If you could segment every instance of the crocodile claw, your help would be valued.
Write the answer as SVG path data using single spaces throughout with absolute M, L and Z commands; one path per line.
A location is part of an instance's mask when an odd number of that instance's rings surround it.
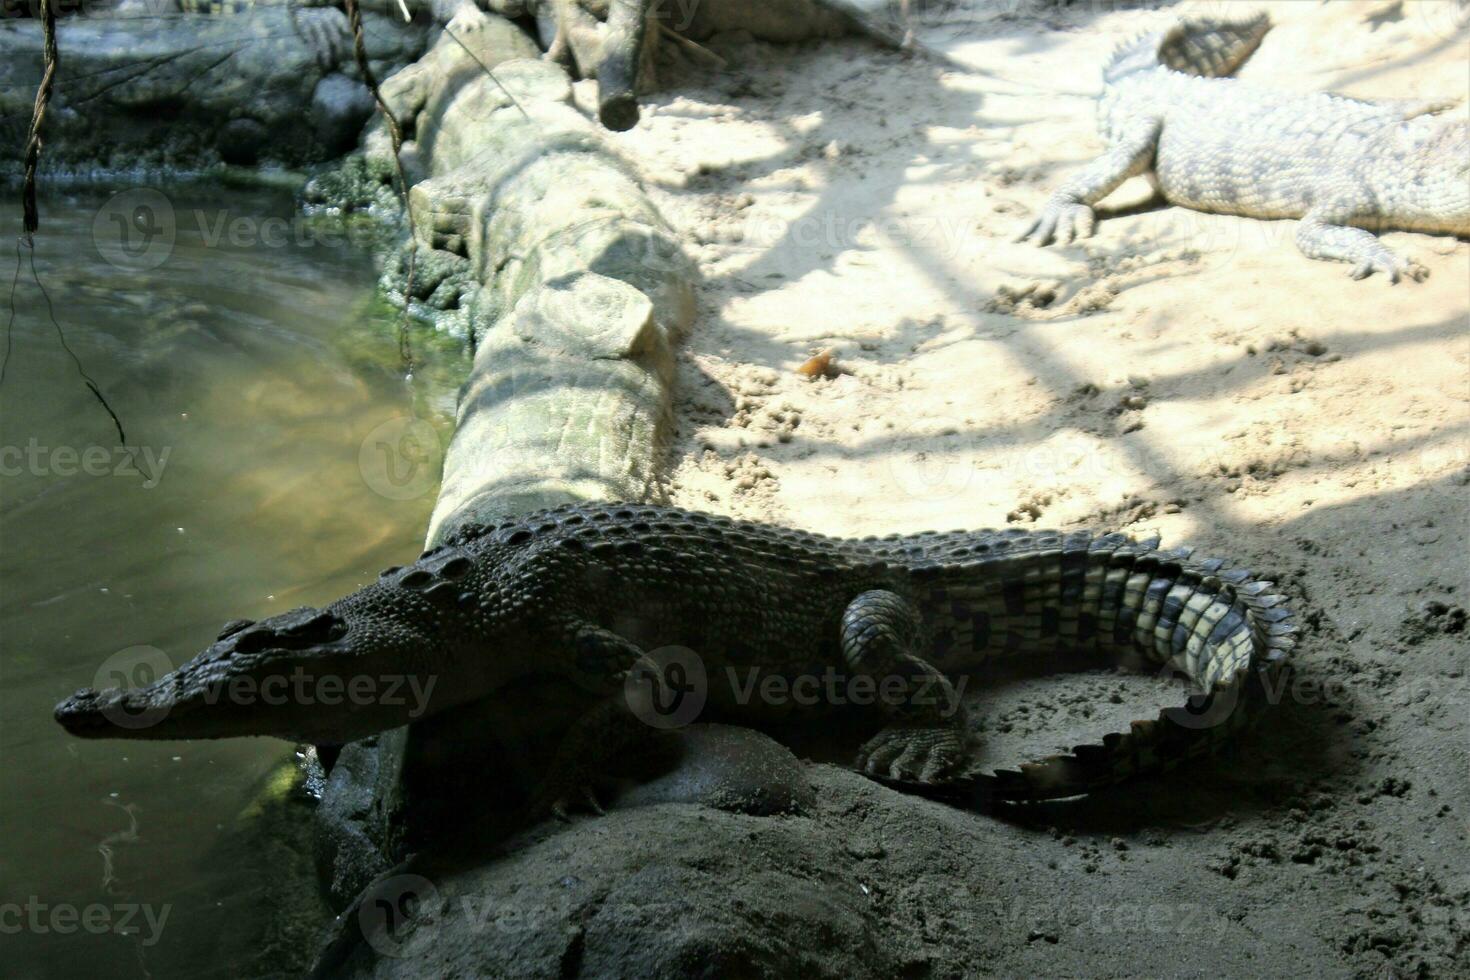
M 878 733 L 860 749 L 854 766 L 867 776 L 904 782 L 933 783 L 942 782 L 955 773 L 965 758 L 963 739 L 955 729 L 924 726 L 891 726 Z
M 1362 280 L 1377 272 L 1384 274 L 1391 284 L 1397 284 L 1402 276 L 1421 283 L 1429 276 L 1429 269 L 1415 260 L 1401 257 L 1385 250 L 1381 253 L 1361 261 L 1351 270 L 1350 277 L 1355 280 Z
M 572 812 L 578 809 L 584 809 L 596 816 L 606 816 L 606 811 L 602 806 L 593 788 L 589 785 L 580 785 L 559 793 L 550 801 L 533 804 L 532 809 L 534 815 L 539 816 L 549 814 L 561 823 L 572 823 Z M 537 797 L 543 797 L 550 794 L 544 791 Z
M 1059 245 L 1065 245 L 1093 236 L 1096 224 L 1095 212 L 1090 206 L 1077 202 L 1053 200 L 1047 203 L 1034 221 L 1021 233 L 1014 238 L 1016 242 L 1029 241 L 1036 246 L 1045 246 L 1054 242 Z

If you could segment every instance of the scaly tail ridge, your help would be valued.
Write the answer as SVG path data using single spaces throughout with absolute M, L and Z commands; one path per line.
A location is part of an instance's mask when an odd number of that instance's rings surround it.
M 1076 611 L 1080 622 L 1091 621 L 1103 642 L 1121 650 L 1131 648 L 1149 662 L 1184 675 L 1196 693 L 1186 706 L 1166 709 L 1154 720 L 1135 721 L 1127 732 L 1109 733 L 1099 743 L 1075 746 L 1071 752 L 1028 763 L 1018 769 L 971 776 L 974 791 L 984 800 L 1033 801 L 1078 796 L 1133 776 L 1165 772 L 1217 749 L 1254 720 L 1277 683 L 1295 639 L 1290 612 L 1270 582 L 1255 580 L 1248 570 L 1228 568 L 1222 559 L 1196 559 L 1190 549 L 1158 550 L 1156 539 L 1136 543 L 1118 534 L 1093 538 L 1088 547 L 1091 567 Z
M 1122 44 L 1104 68 L 1104 78 L 1110 82 L 1136 71 L 1163 67 L 1186 74 L 1211 78 L 1231 76 L 1256 49 L 1271 27 L 1269 16 L 1262 11 L 1245 18 L 1217 19 L 1192 18 L 1180 21 L 1167 30 L 1145 34 Z

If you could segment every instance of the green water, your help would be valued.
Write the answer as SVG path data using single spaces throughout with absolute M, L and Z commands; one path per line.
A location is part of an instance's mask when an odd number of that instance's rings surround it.
M 193 742 L 80 741 L 67 737 L 51 719 L 52 705 L 70 692 L 162 656 L 177 665 L 208 645 L 224 621 L 326 602 L 417 554 L 433 499 L 436 453 L 419 444 L 395 460 L 406 418 L 426 420 L 443 444 L 463 361 L 453 347 L 416 332 L 414 351 L 428 362 L 406 383 L 399 368 L 394 315 L 375 305 L 369 254 L 295 218 L 288 195 L 162 188 L 159 197 L 114 199 L 115 188 L 44 200 L 35 263 L 71 347 L 118 414 L 134 449 L 130 455 L 58 341 L 27 263 L 20 277 L 11 350 L 0 398 L 0 837 L 0 973 L 8 977 L 233 976 L 226 953 L 292 884 L 248 856 L 221 857 L 220 840 L 252 830 L 248 811 L 267 775 L 294 751 L 287 743 L 264 739 Z M 0 245 L 1 288 L 9 296 L 16 219 Z

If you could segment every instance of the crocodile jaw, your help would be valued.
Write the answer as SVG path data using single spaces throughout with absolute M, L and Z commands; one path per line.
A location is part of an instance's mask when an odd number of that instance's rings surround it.
M 303 608 L 254 624 L 227 628 L 219 640 L 194 659 L 149 685 L 132 689 L 80 690 L 56 706 L 55 719 L 76 737 L 152 740 L 265 736 L 335 745 L 409 723 L 448 706 L 461 686 L 430 672 L 414 673 L 411 665 L 433 663 L 429 640 L 398 624 L 358 623 L 332 612 Z

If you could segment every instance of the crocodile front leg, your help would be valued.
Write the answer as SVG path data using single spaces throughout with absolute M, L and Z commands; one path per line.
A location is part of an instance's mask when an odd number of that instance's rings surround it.
M 1371 232 L 1346 223 L 1354 209 L 1351 205 L 1325 204 L 1315 207 L 1304 216 L 1297 230 L 1296 241 L 1300 251 L 1311 258 L 1350 262 L 1354 267 L 1350 274 L 1353 279 L 1361 280 L 1377 272 L 1383 273 L 1391 283 L 1397 283 L 1403 275 L 1420 282 L 1428 276 L 1428 269 L 1413 259 L 1400 256 L 1386 246 Z
M 891 723 L 865 744 L 858 754 L 855 767 L 869 776 L 919 782 L 937 782 L 952 774 L 966 757 L 959 697 L 941 672 L 912 653 L 920 646 L 920 616 L 912 603 L 887 589 L 863 592 L 847 605 L 841 621 L 841 645 L 846 665 L 857 674 L 871 679 L 880 695 L 880 707 Z
M 1015 237 L 1015 241 L 1029 241 L 1038 246 L 1045 246 L 1053 242 L 1063 245 L 1092 236 L 1097 221 L 1091 205 L 1099 202 L 1129 178 L 1146 172 L 1153 162 L 1162 123 L 1157 118 L 1141 118 L 1133 122 L 1119 134 L 1106 153 L 1075 175 L 1051 197 L 1035 220 L 1021 233 Z
M 534 819 L 550 815 L 566 822 L 572 809 L 581 807 L 601 816 L 603 812 L 592 786 L 612 758 L 654 737 L 659 732 L 642 718 L 632 702 L 628 678 L 635 673 L 646 682 L 638 689 L 650 698 L 666 697 L 659 669 L 639 646 L 610 631 L 595 626 L 577 624 L 568 629 L 567 641 L 575 653 L 568 679 L 598 699 L 566 732 L 542 781 L 533 794 L 529 812 Z

